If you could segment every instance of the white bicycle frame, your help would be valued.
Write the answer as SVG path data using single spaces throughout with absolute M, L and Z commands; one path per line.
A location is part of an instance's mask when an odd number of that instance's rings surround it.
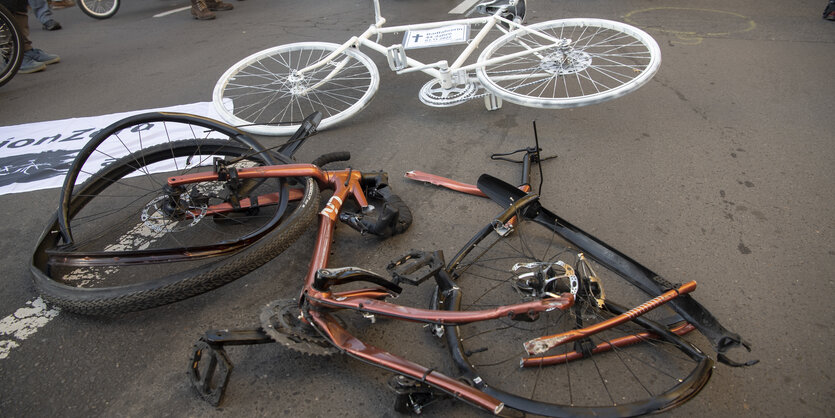
M 438 80 L 442 88 L 448 89 L 458 84 L 478 83 L 477 79 L 468 76 L 469 72 L 474 69 L 514 59 L 524 55 L 555 47 L 553 43 L 560 43 L 564 46 L 570 45 L 570 40 L 561 40 L 529 28 L 500 16 L 506 8 L 502 8 L 490 16 L 388 27 L 383 27 L 387 20 L 380 13 L 379 0 L 374 0 L 376 22 L 367 29 L 362 35 L 351 38 L 330 54 L 316 63 L 296 71 L 294 75 L 301 77 L 304 73 L 318 69 L 326 65 L 349 48 L 364 46 L 388 57 L 390 68 L 398 74 L 420 71 Z M 397 44 L 387 47 L 379 43 L 383 35 L 418 30 L 434 29 L 453 25 L 483 26 L 451 65 L 445 59 L 431 64 L 425 64 L 415 59 L 406 56 L 402 44 Z M 481 42 L 499 22 L 506 24 L 510 28 L 522 30 L 551 42 L 551 44 L 535 48 L 529 47 L 524 51 L 467 65 L 463 64 L 479 46 Z M 330 80 L 347 64 L 350 58 L 346 58 L 335 65 L 334 69 L 319 82 L 305 89 L 305 93 L 314 90 Z M 510 32 L 499 24 L 498 28 L 505 33 Z M 522 76 L 507 76 L 508 80 Z M 377 35 L 377 41 L 372 41 L 371 37 Z M 509 5 L 516 4 L 512 1 Z

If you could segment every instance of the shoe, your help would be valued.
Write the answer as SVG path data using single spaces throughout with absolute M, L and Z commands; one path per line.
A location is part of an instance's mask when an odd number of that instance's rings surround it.
M 28 57 L 33 60 L 45 64 L 52 64 L 56 63 L 60 61 L 60 57 L 54 54 L 50 54 L 42 50 L 38 49 L 32 49 L 24 52 L 24 59 Z
M 59 9 L 67 8 L 75 6 L 75 1 L 71 0 L 55 0 L 51 2 L 51 7 L 56 10 Z
M 49 20 L 43 24 L 43 29 L 49 31 L 59 30 L 63 27 L 56 21 L 52 19 Z
M 225 3 L 220 0 L 204 0 L 209 10 L 214 11 L 221 11 L 231 10 L 235 7 L 229 3 Z
M 46 69 L 46 64 L 39 62 L 24 54 L 21 64 L 18 70 L 18 73 L 26 74 L 31 73 L 42 71 Z
M 827 20 L 834 21 L 835 21 L 835 1 L 831 0 L 830 0 L 826 8 L 823 13 L 823 18 Z
M 192 16 L 196 19 L 201 20 L 208 20 L 215 19 L 216 15 L 211 11 L 209 9 L 205 1 L 206 0 L 191 0 L 192 5 L 191 12 Z

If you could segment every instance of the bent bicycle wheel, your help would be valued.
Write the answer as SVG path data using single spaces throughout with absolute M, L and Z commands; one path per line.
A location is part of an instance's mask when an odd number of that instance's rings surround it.
M 373 61 L 366 55 L 350 47 L 320 67 L 299 74 L 300 69 L 319 63 L 341 46 L 336 44 L 319 42 L 304 42 L 283 45 L 258 52 L 236 63 L 221 76 L 213 91 L 213 102 L 216 110 L 225 121 L 247 132 L 264 135 L 289 135 L 296 131 L 302 119 L 315 111 L 322 111 L 323 117 L 318 129 L 325 129 L 350 117 L 365 107 L 373 97 L 379 85 L 379 73 Z
M 478 58 L 477 76 L 485 88 L 500 98 L 519 105 L 544 108 L 569 108 L 599 103 L 625 95 L 649 81 L 659 68 L 661 60 L 660 49 L 654 39 L 644 31 L 623 23 L 599 19 L 578 18 L 543 22 L 510 32 L 489 44 Z
M 290 163 L 282 157 L 271 155 L 253 140 L 230 126 L 197 116 L 168 113 L 149 113 L 124 119 L 102 130 L 78 154 L 65 180 L 60 207 L 44 233 L 33 257 L 31 269 L 36 285 L 47 300 L 69 311 L 87 314 L 108 314 L 151 308 L 200 294 L 243 276 L 282 252 L 309 226 L 317 211 L 318 188 L 311 178 L 257 179 L 240 180 L 231 174 L 224 180 L 204 181 L 171 188 L 167 183 L 168 177 L 198 172 L 212 172 L 215 159 L 226 159 L 226 169 Z
M 543 416 L 631 416 L 666 410 L 685 402 L 701 390 L 710 377 L 713 362 L 697 348 L 679 336 L 693 329 L 665 305 L 618 326 L 596 333 L 589 333 L 583 338 L 531 354 L 523 343 L 551 336 L 558 343 L 561 333 L 589 327 L 652 299 L 618 276 L 585 256 L 556 232 L 554 221 L 540 215 L 534 221 L 517 212 L 515 225 L 510 230 L 500 223 L 488 225 L 460 251 L 448 268 L 460 288 L 460 293 L 441 296 L 440 307 L 451 310 L 480 310 L 567 293 L 574 294 L 575 304 L 567 310 L 555 310 L 535 315 L 522 313 L 496 320 L 445 327 L 452 357 L 464 379 L 514 409 Z
M 12 14 L 7 8 L 0 4 L 0 86 L 4 85 L 15 76 L 21 64 L 23 56 L 21 32 L 17 26 Z

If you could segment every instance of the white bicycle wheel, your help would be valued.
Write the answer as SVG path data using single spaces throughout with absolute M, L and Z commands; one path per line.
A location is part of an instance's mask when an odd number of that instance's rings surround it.
M 78 7 L 87 15 L 96 19 L 106 19 L 115 15 L 119 8 L 120 4 L 120 0 L 78 0 Z
M 486 89 L 502 99 L 519 105 L 544 108 L 569 108 L 599 103 L 619 97 L 636 89 L 649 81 L 659 68 L 661 60 L 660 49 L 655 40 L 644 31 L 623 23 L 599 19 L 578 18 L 549 21 L 528 26 L 529 31 L 518 29 L 503 36 L 488 45 L 478 59 L 477 76 Z
M 321 111 L 324 116 L 319 126 L 320 131 L 340 122 L 361 110 L 369 103 L 379 86 L 379 73 L 373 61 L 366 55 L 354 49 L 346 50 L 323 66 L 299 75 L 297 71 L 324 59 L 341 45 L 331 43 L 306 42 L 282 45 L 258 52 L 243 59 L 227 70 L 221 77 L 214 88 L 213 101 L 216 110 L 224 121 L 250 133 L 264 135 L 289 135 L 295 132 L 304 117 L 315 111 Z

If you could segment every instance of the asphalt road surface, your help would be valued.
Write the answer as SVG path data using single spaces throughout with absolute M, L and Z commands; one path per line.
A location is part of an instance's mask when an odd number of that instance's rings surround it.
M 479 101 L 444 109 L 425 107 L 416 96 L 427 77 L 420 74 L 394 75 L 382 56 L 372 55 L 381 70 L 381 88 L 372 104 L 348 122 L 309 141 L 297 156 L 304 162 L 331 150 L 352 150 L 354 167 L 389 171 L 393 186 L 412 208 L 416 220 L 408 233 L 382 242 L 340 227 L 331 265 L 358 265 L 378 271 L 411 248 L 454 252 L 498 209 L 491 202 L 404 180 L 400 175 L 415 168 L 473 183 L 483 171 L 513 181 L 518 168 L 488 159 L 491 153 L 526 147 L 532 139 L 531 121 L 536 119 L 543 148 L 560 157 L 544 164 L 543 202 L 557 213 L 676 282 L 699 281 L 695 297 L 728 327 L 749 341 L 760 364 L 741 370 L 718 365 L 708 386 L 692 401 L 665 414 L 672 416 L 827 416 L 835 405 L 833 303 L 835 292 L 835 149 L 832 132 L 835 103 L 835 23 L 820 19 L 826 0 L 779 1 L 562 1 L 530 0 L 529 23 L 568 17 L 595 17 L 633 22 L 658 40 L 664 57 L 659 73 L 643 88 L 615 101 L 571 110 L 540 110 L 507 104 L 499 111 L 487 112 Z M 0 359 L 0 410 L 3 416 L 393 416 L 393 395 L 387 388 L 389 373 L 340 355 L 325 361 L 270 345 L 229 349 L 235 368 L 221 408 L 206 405 L 190 388 L 185 373 L 192 343 L 207 329 L 256 325 L 259 308 L 274 299 L 296 296 L 313 238 L 312 230 L 287 252 L 246 277 L 222 288 L 171 306 L 114 317 L 85 317 L 39 309 L 26 262 L 47 219 L 57 206 L 58 189 L 0 196 L 0 263 L 4 272 L 0 279 L 0 340 L 6 357 Z M 0 89 L 0 126 L 96 115 L 208 101 L 217 78 L 238 59 L 269 46 L 298 41 L 341 42 L 371 24 L 371 3 L 364 0 L 246 0 L 213 21 L 196 21 L 184 10 L 158 17 L 160 13 L 188 6 L 185 0 L 126 0 L 114 18 L 97 22 L 74 8 L 54 12 L 65 29 L 47 33 L 31 20 L 34 46 L 59 54 L 63 61 L 38 74 L 20 74 Z M 368 329 L 367 339 L 430 366 L 445 364 L 445 348 L 418 326 L 383 321 Z M 383 0 L 382 9 L 391 24 L 448 19 L 460 0 Z M 426 409 L 426 416 L 478 416 L 482 413 L 460 403 L 445 400 Z M 35 310 L 42 316 L 29 322 L 31 333 L 12 329 Z M 429 289 L 418 288 L 405 297 L 424 302 Z

